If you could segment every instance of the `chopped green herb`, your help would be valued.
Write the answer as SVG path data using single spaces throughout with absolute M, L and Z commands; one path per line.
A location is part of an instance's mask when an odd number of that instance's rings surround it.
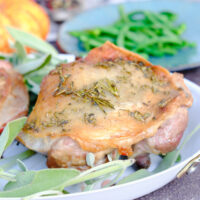
M 90 114 L 84 113 L 84 122 L 87 123 L 95 125 L 96 124 L 96 120 L 95 115 L 94 113 L 88 113 Z
M 158 105 L 160 108 L 164 108 L 172 99 L 173 98 L 170 98 L 166 99 L 162 99 L 158 104 Z
M 147 118 L 148 119 L 151 115 L 151 113 L 145 113 L 143 114 L 138 111 L 134 111 L 136 112 L 130 112 L 130 116 L 133 117 L 137 120 L 143 122 L 145 122 Z
M 62 127 L 70 122 L 68 121 L 70 120 L 64 119 L 65 117 L 63 116 L 64 110 L 61 112 L 54 112 L 52 116 L 51 116 L 49 120 L 41 122 L 41 125 L 44 127 Z
M 90 100 L 93 105 L 97 105 L 105 114 L 105 112 L 104 108 L 107 107 L 113 109 L 114 109 L 114 106 L 109 100 L 105 99 L 106 94 L 104 93 L 107 92 L 108 92 L 114 96 L 118 97 L 119 95 L 118 90 L 114 81 L 107 79 L 103 79 L 96 82 L 89 88 L 88 89 L 86 88 L 79 90 L 73 90 L 73 82 L 71 82 L 71 88 L 69 89 L 63 86 L 63 84 L 69 76 L 67 76 L 64 80 L 63 75 L 61 76 L 60 77 L 60 81 L 58 87 L 55 92 L 54 95 L 55 96 L 61 95 L 61 94 L 65 95 L 69 95 L 72 94 L 76 96 L 80 97 L 86 100 Z
M 53 95 L 56 96 L 60 95 L 61 94 L 70 94 L 72 93 L 71 89 L 68 89 L 65 85 L 66 81 L 68 80 L 71 75 L 72 74 L 67 74 L 63 75 L 62 71 L 62 67 L 60 65 L 57 69 L 58 75 L 59 73 L 59 78 L 60 80 L 58 86 Z

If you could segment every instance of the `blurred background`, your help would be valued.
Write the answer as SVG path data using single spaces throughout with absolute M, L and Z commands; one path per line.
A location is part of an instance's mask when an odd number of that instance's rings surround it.
M 52 42 L 56 40 L 57 38 L 57 34 L 59 27 L 64 21 L 68 21 L 75 16 L 87 10 L 108 4 L 116 4 L 126 2 L 130 2 L 139 1 L 137 0 L 36 0 L 36 2 L 43 6 L 47 12 L 51 19 L 51 30 L 47 38 L 47 40 Z M 145 1 L 143 0 L 138 0 L 141 1 Z
M 149 60 L 154 64 L 159 64 L 165 67 L 171 71 L 177 71 L 195 68 L 200 65 L 200 37 L 199 39 L 200 27 L 199 15 L 200 4 L 198 0 L 99 0 L 21 0 L 20 5 L 18 0 L 0 0 L 0 7 L 2 14 L 0 17 L 0 32 L 2 39 L 0 43 L 0 51 L 7 53 L 14 52 L 10 46 L 14 39 L 8 33 L 5 27 L 12 26 L 33 34 L 51 43 L 62 53 L 68 53 L 73 54 L 79 57 L 84 56 L 93 48 L 100 46 L 108 40 L 116 45 L 137 53 Z

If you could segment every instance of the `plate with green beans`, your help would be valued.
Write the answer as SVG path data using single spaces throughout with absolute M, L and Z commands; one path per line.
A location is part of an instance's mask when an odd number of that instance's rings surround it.
M 161 1 L 157 0 L 129 2 L 121 4 L 110 4 L 87 11 L 78 15 L 69 21 L 65 22 L 61 27 L 58 36 L 58 45 L 66 52 L 75 54 L 77 56 L 84 56 L 93 48 L 100 46 L 108 40 L 116 45 L 137 53 L 150 60 L 152 63 L 161 65 L 172 71 L 178 71 L 186 69 L 189 69 L 200 66 L 200 40 L 199 36 L 200 30 L 200 21 L 198 20 L 200 17 L 200 3 L 198 2 L 183 1 L 177 0 L 174 1 L 166 0 Z

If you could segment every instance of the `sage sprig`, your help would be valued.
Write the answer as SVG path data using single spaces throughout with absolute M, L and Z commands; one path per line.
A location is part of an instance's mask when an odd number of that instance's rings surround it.
M 24 162 L 19 159 L 16 160 L 18 166 L 21 170 L 22 171 L 28 171 L 28 169 L 24 163 L 22 163 Z
M 65 187 L 66 187 L 93 179 L 104 176 L 104 175 L 113 173 L 126 168 L 133 164 L 134 160 L 130 159 L 131 160 L 121 160 L 115 161 L 100 165 L 96 167 L 90 169 L 82 173 L 80 171 L 73 169 L 47 169 L 36 171 L 31 171 L 19 172 L 16 176 L 16 182 L 10 182 L 5 186 L 4 191 L 0 192 L 0 197 L 24 197 L 32 195 L 36 193 L 50 190 L 63 191 Z
M 53 46 L 39 38 L 31 34 L 9 26 L 7 29 L 8 31 L 15 40 L 16 41 L 20 42 L 23 45 L 32 48 L 41 52 L 54 55 L 58 53 L 57 52 L 55 48 Z
M 41 69 L 50 63 L 51 57 L 50 53 L 49 55 L 44 55 L 38 58 L 35 58 L 31 60 L 24 63 L 18 64 L 20 65 L 15 66 L 15 69 L 22 74 L 26 76 L 27 75 L 33 72 L 37 71 Z
M 15 28 L 13 27 L 7 27 L 8 32 L 10 33 L 12 37 L 15 41 L 15 43 L 10 43 L 11 48 L 15 49 L 15 53 L 11 54 L 0 54 L 0 59 L 6 60 L 10 62 L 15 68 L 19 72 L 24 75 L 25 81 L 28 85 L 29 91 L 30 91 L 37 95 L 39 91 L 40 84 L 44 76 L 48 74 L 50 70 L 54 69 L 57 65 L 61 63 L 66 62 L 66 58 L 62 55 L 61 57 L 55 48 L 49 43 L 31 34 Z M 30 54 L 26 54 L 26 47 L 36 50 Z
M 4 129 L 0 137 L 0 158 L 2 155 L 3 151 L 5 151 L 5 150 L 14 140 L 18 134 L 21 130 L 26 120 L 26 117 L 22 117 L 22 118 L 17 119 L 8 123 Z
M 8 173 L 6 172 L 2 169 L 0 169 L 0 178 L 1 178 L 8 181 L 12 182 L 16 181 L 15 176 L 14 174 Z
M 16 165 L 16 163 L 17 159 L 21 160 L 21 161 L 26 159 L 34 155 L 35 153 L 34 151 L 30 150 L 26 150 L 26 151 L 10 157 L 2 159 L 0 159 L 0 169 L 7 170 L 11 168 Z

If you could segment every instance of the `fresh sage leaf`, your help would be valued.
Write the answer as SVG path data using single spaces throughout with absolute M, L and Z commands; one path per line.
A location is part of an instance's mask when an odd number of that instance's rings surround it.
M 121 168 L 123 169 L 119 170 L 119 172 L 115 178 L 107 184 L 103 187 L 108 187 L 114 184 L 116 184 L 119 179 L 123 174 L 126 169 L 127 168 Z
M 108 161 L 111 162 L 112 161 L 112 157 L 111 154 L 107 154 Z
M 29 91 L 30 91 L 37 95 L 38 93 L 39 95 L 40 89 L 40 85 L 36 83 L 29 78 L 26 78 L 25 80 L 26 84 L 28 87 Z
M 38 197 L 49 196 L 62 195 L 63 193 L 59 191 L 53 190 L 46 190 L 48 191 L 39 192 L 32 195 L 26 197 L 21 200 L 30 200 L 34 199 Z
M 78 176 L 70 180 L 63 183 L 63 188 L 79 183 L 83 182 L 87 182 L 88 180 L 92 180 L 110 174 L 117 172 L 123 169 L 125 169 L 133 164 L 136 161 L 133 159 L 129 159 L 127 160 L 119 160 L 106 163 L 92 168 L 82 173 Z
M 60 168 L 62 169 L 47 169 L 36 171 L 31 171 L 21 172 L 16 175 L 16 182 L 10 182 L 5 186 L 4 191 L 0 192 L 0 197 L 24 197 L 32 195 L 36 193 L 45 191 L 50 190 L 55 190 L 62 191 L 61 188 L 62 184 L 78 176 L 81 173 L 77 170 L 73 169 L 64 169 Z
M 26 76 L 27 75 L 31 73 L 39 70 L 46 66 L 48 63 L 49 65 L 49 63 L 51 59 L 51 55 L 45 55 L 39 58 L 36 58 L 32 60 L 25 62 L 16 66 L 15 69 L 16 70 L 22 74 Z
M 23 117 L 12 121 L 7 124 L 2 133 L 0 137 L 0 156 L 2 156 L 3 152 L 14 140 L 21 130 L 24 125 L 25 122 L 27 118 L 25 117 Z
M 94 166 L 95 158 L 94 154 L 92 153 L 87 153 L 86 156 L 86 162 L 88 166 L 93 167 Z
M 8 173 L 4 171 L 4 170 L 0 168 L 0 178 L 11 182 L 16 181 L 15 176 L 14 174 Z
M 137 171 L 128 176 L 127 176 L 120 180 L 117 184 L 118 185 L 125 183 L 131 182 L 145 177 L 152 175 L 152 173 L 145 169 L 141 169 Z
M 36 173 L 35 171 L 27 171 L 25 172 L 20 172 L 17 174 L 16 175 L 16 181 L 14 182 L 10 182 L 5 185 L 4 190 L 4 191 L 13 190 L 17 188 L 20 188 L 29 184 L 34 180 Z
M 14 175 L 15 175 L 20 172 L 20 171 L 16 169 L 12 169 L 6 172 L 13 174 Z M 15 180 L 16 182 L 16 179 Z
M 16 48 L 16 53 L 17 55 L 21 61 L 25 60 L 26 56 L 26 51 L 23 45 L 18 41 L 16 41 L 14 45 L 15 50 Z
M 89 184 L 91 185 L 86 185 L 83 191 L 86 192 L 86 191 L 90 191 L 94 188 L 94 184 Z
M 24 163 L 19 159 L 17 159 L 17 164 L 19 168 L 23 171 L 28 171 L 28 169 Z
M 26 159 L 34 155 L 35 153 L 35 152 L 31 150 L 27 150 L 27 151 L 21 153 L 8 158 L 0 159 L 0 168 L 6 170 L 10 169 L 11 168 L 16 165 L 16 161 L 17 159 L 22 160 Z
M 172 166 L 175 162 L 179 154 L 179 151 L 178 150 L 174 150 L 174 151 L 167 153 L 167 154 L 163 159 L 159 165 L 154 171 L 154 173 L 157 173 L 166 169 Z
M 38 84 L 39 87 L 43 79 L 46 74 L 47 73 L 41 74 L 38 72 L 33 72 L 35 73 L 31 73 L 31 74 L 25 78 L 29 78 L 28 79 L 33 81 L 34 83 Z M 46 71 L 46 68 L 45 69 Z
M 9 136 L 7 132 L 8 132 L 8 127 L 5 127 L 1 135 L 0 136 L 0 159 L 2 155 L 6 147 L 6 146 Z
M 90 169 L 84 172 L 80 173 L 80 171 L 73 169 L 48 169 L 36 171 L 31 171 L 21 172 L 16 175 L 16 182 L 10 182 L 5 186 L 4 191 L 0 192 L 0 197 L 24 197 L 32 195 L 36 193 L 48 190 L 54 190 L 63 191 L 64 188 L 69 186 L 90 180 L 110 174 L 126 168 L 133 164 L 134 160 L 130 159 L 124 161 L 122 160 L 114 161 L 97 166 Z
M 56 49 L 53 46 L 39 38 L 29 33 L 27 33 L 23 31 L 9 26 L 10 27 L 7 27 L 8 32 L 9 32 L 14 39 L 19 42 L 25 46 L 29 47 L 38 51 L 49 54 L 56 55 L 57 53 Z

